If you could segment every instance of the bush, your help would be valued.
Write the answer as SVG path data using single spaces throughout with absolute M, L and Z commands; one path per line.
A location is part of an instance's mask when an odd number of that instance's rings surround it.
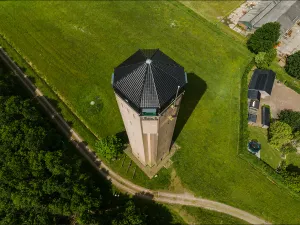
M 293 137 L 292 132 L 292 128 L 287 124 L 279 121 L 275 121 L 277 122 L 271 123 L 269 133 L 270 138 L 269 140 L 271 145 L 275 148 L 279 150 L 285 145 L 290 143 Z
M 280 35 L 280 24 L 277 22 L 270 22 L 272 23 L 267 23 L 265 24 L 260 28 L 255 31 L 250 37 L 247 42 L 247 46 L 250 51 L 257 54 L 257 53 L 262 52 L 267 52 L 269 51 L 276 45 Z
M 276 49 L 271 49 L 270 51 L 266 52 L 259 52 L 255 57 L 255 61 L 257 68 L 262 69 L 268 69 L 270 65 L 275 58 L 277 54 Z
M 285 68 L 286 72 L 290 75 L 297 78 L 298 79 L 300 79 L 300 51 L 297 51 L 297 52 L 287 57 L 287 60 Z
M 286 154 L 290 153 L 297 152 L 296 146 L 295 148 L 292 144 L 289 143 L 289 144 L 284 145 L 280 150 L 283 154 Z
M 295 132 L 300 131 L 300 112 L 289 110 L 285 109 L 287 110 L 282 110 L 278 115 L 278 119 L 282 122 L 287 124 L 292 127 L 293 132 Z
M 120 139 L 115 136 L 108 136 L 108 137 L 101 139 L 98 141 L 97 141 L 95 145 L 97 153 L 99 153 L 107 159 L 109 160 L 116 159 L 118 158 L 121 153 L 122 147 L 123 146 Z

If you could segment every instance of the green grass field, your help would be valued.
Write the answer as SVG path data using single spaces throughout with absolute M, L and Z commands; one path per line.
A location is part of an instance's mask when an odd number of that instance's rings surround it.
M 188 74 L 189 82 L 179 116 L 175 133 L 180 149 L 173 158 L 174 164 L 170 170 L 163 169 L 158 178 L 149 181 L 141 172 L 136 174 L 135 182 L 152 188 L 168 189 L 171 178 L 171 170 L 175 170 L 185 188 L 200 196 L 220 201 L 254 213 L 272 222 L 283 223 L 299 223 L 298 210 L 300 206 L 300 200 L 289 195 L 287 191 L 276 186 L 249 164 L 237 156 L 239 135 L 240 78 L 252 57 L 242 42 L 226 33 L 217 25 L 212 24 L 177 2 L 2 2 L 0 6 L 0 33 L 27 61 L 76 115 L 99 137 L 117 133 L 124 130 L 110 83 L 111 74 L 116 66 L 139 48 L 159 48 L 179 63 L 184 66 Z M 119 160 L 112 165 L 114 169 L 130 179 L 133 173 L 126 173 Z M 101 101 L 98 110 L 92 108 L 89 103 L 93 100 Z M 79 133 L 85 136 L 82 126 L 75 120 L 73 128 L 81 127 Z M 73 117 L 62 111 L 63 115 L 73 121 Z M 92 146 L 94 138 L 92 137 L 87 140 Z
M 275 169 L 277 168 L 282 159 L 281 158 L 281 153 L 278 151 L 274 149 L 269 145 L 267 137 L 267 130 L 259 127 L 249 127 L 249 133 L 250 131 L 249 139 L 256 139 L 260 142 L 262 147 L 261 150 L 261 159 Z
M 200 15 L 205 18 L 213 22 L 216 22 L 221 20 L 228 15 L 237 8 L 245 1 L 241 0 L 243 1 L 221 1 L 223 2 L 217 1 L 182 1 L 181 3 L 193 10 Z

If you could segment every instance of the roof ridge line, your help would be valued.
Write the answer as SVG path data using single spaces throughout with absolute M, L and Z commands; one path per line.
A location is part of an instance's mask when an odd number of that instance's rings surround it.
M 154 64 L 154 67 L 160 70 L 167 75 L 173 78 L 177 81 L 179 82 L 178 78 L 177 78 L 166 72 L 161 68 L 159 66 L 155 66 Z
M 152 71 L 151 66 L 151 64 L 149 64 L 149 69 L 151 73 L 152 82 L 153 82 L 155 89 L 156 96 L 159 106 L 161 107 L 160 101 L 159 100 L 156 86 Z
M 141 93 L 139 97 L 140 97 L 139 100 L 139 107 L 141 107 L 141 103 L 144 90 L 146 79 L 147 74 L 147 70 L 148 68 L 146 68 L 145 72 L 144 75 L 145 73 L 142 86 L 141 91 Z M 146 65 L 145 61 L 143 65 L 145 65 L 147 67 L 147 64 Z

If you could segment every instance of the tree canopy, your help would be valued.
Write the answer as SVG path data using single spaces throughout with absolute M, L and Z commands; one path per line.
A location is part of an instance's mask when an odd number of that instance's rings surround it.
M 280 24 L 277 22 L 271 22 L 265 24 L 261 27 L 256 30 L 250 37 L 247 42 L 247 46 L 250 51 L 256 54 L 260 52 L 267 52 L 271 50 L 277 43 L 280 36 Z
M 287 124 L 290 125 L 294 133 L 295 132 L 300 131 L 300 112 L 289 110 L 285 109 L 287 110 L 282 110 L 278 115 L 278 119 L 282 122 Z
M 280 121 L 276 121 L 272 123 L 271 123 L 269 132 L 270 138 L 270 144 L 275 148 L 279 150 L 285 145 L 290 143 L 293 137 L 292 132 L 292 128 L 287 124 Z
M 298 78 L 296 79 L 300 79 L 300 51 L 298 51 L 293 54 L 287 57 L 287 59 L 285 69 L 288 74 L 292 76 Z
M 56 224 L 60 223 L 99 224 L 145 224 L 145 216 L 140 213 L 131 200 L 127 199 L 122 203 L 110 203 L 113 198 L 106 202 L 102 200 L 112 193 L 103 195 L 103 191 L 85 171 L 83 167 L 83 161 L 69 149 L 74 147 L 62 136 L 56 130 L 52 123 L 37 110 L 34 100 L 22 96 L 18 94 L 19 87 L 12 76 L 5 74 L 0 74 L 0 193 L 0 224 Z

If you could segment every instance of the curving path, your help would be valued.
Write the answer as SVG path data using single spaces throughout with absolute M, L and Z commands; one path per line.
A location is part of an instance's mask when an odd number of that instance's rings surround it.
M 41 91 L 35 87 L 33 83 L 28 78 L 14 62 L 10 58 L 2 48 L 0 48 L 0 58 L 4 61 L 19 78 L 26 88 L 35 96 L 39 103 L 45 110 L 65 135 L 70 138 L 71 141 L 79 151 L 91 164 L 91 165 L 97 169 L 99 173 L 112 182 L 112 184 L 122 191 L 134 195 L 147 199 L 151 199 L 157 202 L 163 203 L 183 205 L 199 207 L 224 213 L 243 220 L 252 224 L 270 224 L 270 223 L 247 212 L 231 206 L 211 200 L 195 197 L 191 195 L 155 191 L 139 186 L 125 179 L 114 172 L 98 158 L 94 154 L 93 150 L 84 144 L 82 139 L 67 123 L 43 95 Z

